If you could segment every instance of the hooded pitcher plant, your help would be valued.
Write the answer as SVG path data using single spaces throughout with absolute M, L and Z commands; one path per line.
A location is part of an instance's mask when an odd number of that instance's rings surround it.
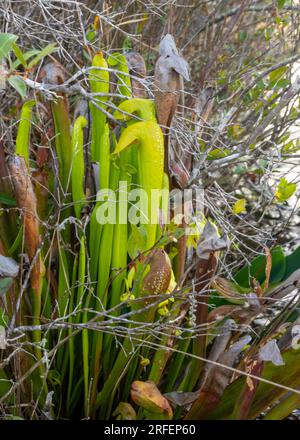
M 122 245 L 118 240 L 127 239 L 127 230 L 126 226 L 109 224 L 103 225 L 98 224 L 97 219 L 98 208 L 101 206 L 101 202 L 97 202 L 91 217 L 91 235 L 90 239 L 91 259 L 91 268 L 92 278 L 97 275 L 99 282 L 97 288 L 97 296 L 104 305 L 115 302 L 116 294 L 120 295 L 120 291 L 116 293 L 116 289 L 122 285 L 122 277 L 118 277 L 112 285 L 111 295 L 108 296 L 108 290 L 110 278 L 111 265 L 116 266 L 123 265 L 127 257 L 127 250 L 123 246 L 122 253 L 117 249 Z M 116 191 L 118 186 L 118 182 L 123 174 L 122 170 L 128 160 L 128 154 L 123 155 L 120 160 L 110 160 L 110 144 L 109 127 L 106 123 L 102 131 L 101 143 L 98 157 L 99 159 L 100 176 L 99 187 L 104 190 L 110 189 Z M 123 74 L 117 75 L 117 82 L 118 90 L 123 97 L 131 96 L 130 78 L 128 74 L 128 69 L 124 55 L 116 54 L 108 60 L 109 65 L 118 66 Z M 93 384 L 91 394 L 91 403 L 95 400 L 98 378 L 100 371 L 100 360 L 103 343 L 103 334 L 95 334 L 93 338 L 93 365 L 92 369 L 93 379 Z M 108 356 L 104 356 L 104 368 L 108 366 Z M 95 307 L 98 311 L 100 305 L 99 301 L 96 301 Z M 111 141 L 115 145 L 115 135 L 113 133 Z
M 16 141 L 16 154 L 20 156 L 24 157 L 26 164 L 29 165 L 29 143 L 31 124 L 32 113 L 32 109 L 35 105 L 35 101 L 31 100 L 24 103 L 21 112 L 20 119 Z
M 154 101 L 149 99 L 137 98 L 134 98 L 123 101 L 118 107 L 118 110 L 115 111 L 114 114 L 115 119 L 126 121 L 133 117 L 132 123 L 136 122 L 136 119 L 140 119 L 146 121 L 151 121 L 156 122 L 155 111 L 155 106 Z
M 152 121 L 138 122 L 125 129 L 119 140 L 116 148 L 112 154 L 120 153 L 126 148 L 135 143 L 138 143 L 139 183 L 142 189 L 146 192 L 148 200 L 141 200 L 141 223 L 145 223 L 145 227 L 147 232 L 147 237 L 145 250 L 149 249 L 156 243 L 156 231 L 159 218 L 158 212 L 152 212 L 152 219 L 149 219 L 151 211 L 151 189 L 161 190 L 163 182 L 164 144 L 162 132 L 158 124 Z
M 91 161 L 99 164 L 100 171 L 100 175 L 98 184 L 100 189 L 109 188 L 110 159 L 109 161 L 110 149 L 109 128 L 106 122 L 106 116 L 101 109 L 105 110 L 106 106 L 107 96 L 104 95 L 109 92 L 110 82 L 110 76 L 108 70 L 108 64 L 100 51 L 94 57 L 92 61 L 92 68 L 89 72 L 89 82 L 92 93 L 95 93 L 94 101 L 90 103 L 90 110 L 92 118 L 91 133 L 91 143 L 90 147 L 91 157 Z M 91 265 L 91 273 L 92 279 L 96 278 L 98 264 L 100 240 L 102 231 L 102 226 L 97 222 L 96 215 L 99 202 L 97 202 L 93 210 L 91 218 L 91 234 L 90 243 Z
M 116 205 L 117 222 L 114 227 L 114 235 L 111 264 L 111 275 L 112 279 L 110 293 L 108 300 L 109 307 L 113 308 L 117 306 L 124 291 L 124 281 L 126 276 L 127 256 L 127 247 L 121 244 L 127 242 L 129 231 L 129 226 L 126 221 L 119 222 L 119 213 L 122 212 L 127 215 L 129 207 L 128 197 L 126 195 L 126 191 L 131 187 L 131 183 L 136 184 L 138 179 L 137 174 L 138 169 L 137 158 L 137 151 L 138 145 L 136 144 L 134 148 L 124 150 L 120 153 L 120 157 L 118 162 L 120 169 L 120 177 L 119 175 L 120 184 L 117 196 Z M 114 113 L 114 117 L 127 122 L 128 126 L 136 123 L 135 114 L 139 119 L 155 121 L 155 111 L 153 101 L 145 99 L 134 99 L 136 98 L 123 101 L 119 104 L 118 109 Z M 104 355 L 104 371 L 107 376 L 114 358 L 113 354 L 109 357 Z M 104 352 L 110 349 L 113 339 L 113 335 L 105 335 Z M 112 313 L 117 316 L 119 312 L 118 310 Z
M 134 98 L 128 99 L 120 103 L 117 110 L 114 113 L 114 118 L 118 120 L 125 121 L 128 127 L 134 124 L 140 120 L 145 121 L 149 121 L 156 122 L 155 111 L 155 106 L 153 101 L 149 99 Z M 130 149 L 130 164 L 134 167 L 136 171 L 132 181 L 133 184 L 138 185 L 140 180 L 139 175 L 138 150 L 138 146 L 135 142 Z
M 84 116 L 79 116 L 75 121 L 72 133 L 72 171 L 71 175 L 72 185 L 72 195 L 74 204 L 74 208 L 77 218 L 80 218 L 81 214 L 81 210 L 85 203 L 84 178 L 85 166 L 84 162 L 83 139 L 83 128 L 87 126 L 87 122 Z
M 89 72 L 89 79 L 91 91 L 96 95 L 90 105 L 90 109 L 92 118 L 91 148 L 90 146 L 91 154 L 91 160 L 94 162 L 99 161 L 103 142 L 102 138 L 106 121 L 106 116 L 101 109 L 106 109 L 107 96 L 104 95 L 109 93 L 109 79 L 108 64 L 100 51 L 94 57 L 92 61 L 92 68 Z

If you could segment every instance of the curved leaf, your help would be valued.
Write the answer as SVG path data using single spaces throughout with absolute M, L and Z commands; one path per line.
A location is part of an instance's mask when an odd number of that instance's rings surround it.
M 143 121 L 134 124 L 124 130 L 114 151 L 113 154 L 119 153 L 138 141 L 139 160 L 139 182 L 143 190 L 145 190 L 148 200 L 141 196 L 141 213 L 145 214 L 145 218 L 141 218 L 141 222 L 145 224 L 148 233 L 146 245 L 146 250 L 153 246 L 156 241 L 156 231 L 159 220 L 159 212 L 151 212 L 151 190 L 161 190 L 163 181 L 164 151 L 164 142 L 162 132 L 158 124 L 152 121 Z M 150 220 L 149 216 L 150 212 L 152 214 Z
M 122 102 L 118 107 L 118 109 L 114 113 L 114 117 L 119 120 L 123 120 L 126 121 L 131 118 L 130 114 L 146 121 L 156 121 L 155 112 L 155 106 L 153 101 L 148 99 L 137 98 L 133 98 Z
M 75 204 L 74 207 L 77 218 L 80 218 L 82 206 L 84 205 L 86 199 L 84 189 L 84 179 L 85 165 L 84 161 L 83 140 L 83 128 L 87 126 L 87 121 L 84 116 L 79 116 L 75 121 L 72 133 L 72 149 L 73 153 L 72 168 L 71 176 L 72 180 L 72 192 L 73 200 Z
M 18 38 L 17 36 L 9 33 L 0 33 L 0 60 L 1 60 L 7 56 L 12 48 L 13 44 L 15 43 Z
M 32 112 L 32 108 L 35 104 L 34 99 L 29 101 L 25 102 L 22 108 L 21 112 L 20 119 L 16 141 L 16 154 L 25 158 L 27 166 L 29 165 L 29 142 L 31 122 Z

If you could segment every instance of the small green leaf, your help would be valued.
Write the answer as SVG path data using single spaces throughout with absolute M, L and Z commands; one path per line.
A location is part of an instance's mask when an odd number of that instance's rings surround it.
M 137 257 L 140 252 L 144 251 L 147 240 L 147 233 L 146 229 L 144 225 L 142 225 L 139 227 L 133 224 L 131 226 L 131 233 L 128 240 L 127 245 L 128 253 L 131 259 L 133 259 Z
M 234 172 L 236 174 L 241 175 L 246 173 L 247 171 L 247 166 L 243 165 L 239 165 L 235 167 Z
M 6 293 L 9 289 L 11 286 L 13 282 L 13 279 L 9 277 L 4 278 L 0 279 L 0 297 Z
M 107 62 L 110 66 L 114 67 L 120 72 L 116 73 L 117 79 L 117 86 L 119 90 L 120 94 L 121 94 L 125 97 L 131 97 L 132 94 L 131 89 L 131 83 L 130 78 L 128 75 L 129 72 L 126 58 L 123 54 L 115 52 L 108 57 Z M 123 73 L 118 73 L 121 72 Z
M 118 420 L 136 420 L 137 417 L 134 409 L 129 403 L 121 402 L 120 402 L 112 415 Z
M 248 35 L 246 31 L 242 30 L 244 31 L 240 31 L 239 34 L 239 38 L 241 42 L 244 42 L 247 38 Z
M 31 58 L 39 53 L 40 51 L 36 49 L 32 49 L 23 53 L 23 57 L 26 63 L 26 65 L 28 64 L 27 61 Z M 16 69 L 21 63 L 19 59 L 16 59 L 12 64 L 12 69 Z
M 0 308 L 0 326 L 6 327 L 8 323 L 8 316 L 7 316 L 2 308 Z M 2 369 L 0 369 L 0 382 L 2 378 L 1 377 L 1 372 L 2 374 L 4 370 Z
M 246 200 L 244 199 L 239 199 L 241 200 L 237 200 L 233 206 L 232 210 L 234 214 L 238 214 L 245 213 L 246 211 Z
M 294 107 L 291 110 L 289 115 L 289 119 L 297 119 L 299 116 L 299 110 Z
M 133 282 L 135 277 L 135 273 L 136 271 L 134 266 L 132 267 L 131 268 L 128 273 L 127 280 L 127 284 L 129 289 L 131 289 L 133 285 Z
M 26 68 L 27 68 L 27 63 L 23 53 L 19 46 L 15 43 L 13 43 L 12 48 L 13 51 L 16 57 L 22 65 Z
M 280 10 L 281 9 L 284 7 L 285 3 L 286 0 L 277 0 L 277 6 Z
M 291 141 L 285 144 L 284 145 L 282 148 L 282 153 L 285 154 L 292 154 L 298 151 L 300 147 L 299 142 L 296 140 L 295 142 Z
M 230 154 L 230 150 L 225 148 L 218 148 L 211 150 L 208 154 L 207 159 L 209 160 L 213 160 L 226 157 L 227 156 Z
M 276 191 L 275 196 L 279 203 L 282 203 L 291 197 L 295 192 L 297 188 L 297 187 L 295 183 L 289 183 L 285 178 L 281 178 L 281 179 Z
M 0 60 L 7 56 L 12 48 L 13 44 L 17 39 L 18 37 L 12 34 L 6 33 L 0 33 Z
M 269 41 L 270 40 L 272 36 L 273 30 L 269 28 L 266 28 L 264 31 L 264 36 L 266 41 Z
M 127 36 L 126 36 L 123 42 L 122 47 L 122 48 L 124 52 L 130 52 L 128 51 L 132 50 L 132 43 L 131 39 Z
M 16 206 L 16 201 L 12 198 L 9 196 L 3 193 L 0 193 L 0 203 L 11 206 Z
M 22 78 L 21 77 L 17 75 L 12 75 L 14 76 L 10 76 L 8 79 L 9 84 L 19 93 L 23 100 L 25 98 L 26 94 L 26 85 Z
M 275 70 L 269 74 L 269 84 L 272 88 L 273 87 L 277 84 L 279 80 L 283 79 L 284 76 L 288 69 L 289 69 L 288 66 L 283 66 Z M 286 84 L 286 82 L 285 82 L 281 84 Z
M 57 51 L 57 46 L 53 43 L 52 43 L 48 45 L 40 51 L 39 52 L 35 58 L 29 62 L 28 67 L 29 69 L 35 66 L 40 60 L 56 51 Z
M 235 139 L 237 139 L 242 131 L 242 130 L 239 124 L 234 124 L 236 125 L 230 125 L 227 130 L 227 133 L 228 137 Z
M 92 43 L 95 39 L 97 35 L 97 33 L 93 30 L 89 30 L 86 35 L 87 40 Z

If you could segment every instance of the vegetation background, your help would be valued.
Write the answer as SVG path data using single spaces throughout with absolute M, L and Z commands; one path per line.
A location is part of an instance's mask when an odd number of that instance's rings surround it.
M 64 417 L 121 418 L 286 418 L 296 411 L 300 401 L 300 382 L 297 378 L 299 318 L 299 217 L 298 213 L 300 80 L 299 48 L 300 2 L 295 0 L 119 1 L 32 0 L 28 1 L 2 0 L 0 4 L 0 31 L 17 36 L 17 48 L 0 61 L 0 132 L 1 254 L 14 258 L 21 267 L 12 287 L 0 286 L 3 315 L 0 366 L 4 388 L 0 390 L 0 411 L 3 418 L 19 417 L 46 418 Z M 188 62 L 190 71 L 171 125 L 169 141 L 175 160 L 170 170 L 171 185 L 189 188 L 202 187 L 205 192 L 205 215 L 218 232 L 187 238 L 184 270 L 178 272 L 178 246 L 169 240 L 166 245 L 176 278 L 175 305 L 158 303 L 160 315 L 154 319 L 143 318 L 148 325 L 132 326 L 127 308 L 113 323 L 114 312 L 94 310 L 90 303 L 76 303 L 82 285 L 85 302 L 91 285 L 105 278 L 90 279 L 89 266 L 82 255 L 90 256 L 87 245 L 93 190 L 86 183 L 90 206 L 87 211 L 73 210 L 76 199 L 69 199 L 61 171 L 54 158 L 60 117 L 66 112 L 74 131 L 75 119 L 99 102 L 112 131 L 117 127 L 115 109 L 120 103 L 120 73 L 127 75 L 119 62 L 106 99 L 99 101 L 87 69 L 98 50 L 107 59 L 114 54 L 140 54 L 146 63 L 146 76 L 131 70 L 131 87 L 135 80 L 143 90 L 144 98 L 159 100 L 155 85 L 155 67 L 161 52 L 159 45 L 165 34 L 171 34 L 182 57 Z M 17 148 L 22 106 L 29 98 L 38 102 L 32 124 L 29 145 L 30 175 L 39 204 L 39 232 L 44 238 L 39 244 L 47 269 L 47 280 L 53 308 L 42 298 L 42 311 L 37 322 L 33 304 L 30 310 L 29 279 L 37 261 L 26 247 L 29 238 L 18 232 L 25 220 L 18 198 L 8 185 L 6 164 Z M 83 328 L 94 333 L 113 334 L 106 342 L 101 373 L 93 359 L 98 342 L 85 339 Z M 63 288 L 62 266 L 70 269 L 67 276 L 70 295 L 64 313 L 58 313 L 52 293 Z M 55 85 L 45 67 L 47 62 L 60 62 L 59 80 Z M 212 267 L 203 266 L 203 251 L 207 245 L 208 240 Z M 62 231 L 65 225 L 73 222 L 70 248 Z M 24 322 L 13 309 L 25 300 Z M 54 109 L 57 95 L 68 101 L 65 107 Z M 125 346 L 128 333 L 137 343 L 131 351 Z M 109 375 L 116 358 L 120 364 L 113 377 Z M 83 143 L 89 145 L 91 135 L 85 129 Z M 76 361 L 85 353 L 83 372 Z M 31 50 L 27 60 L 36 60 L 32 65 L 21 59 Z M 9 294 L 15 297 L 10 306 L 4 298 Z M 126 360 L 115 356 L 123 349 Z M 154 363 L 163 365 L 160 372 L 155 371 Z M 96 319 L 101 321 L 100 330 L 93 325 Z M 104 355 L 114 345 L 112 357 Z M 134 358 L 128 368 L 128 352 Z M 131 291 L 144 291 L 140 284 Z M 88 118 L 88 130 L 93 131 L 92 124 Z M 114 247 L 112 237 L 106 248 Z M 2 270 L 0 282 L 7 278 Z M 30 376 L 38 370 L 38 378 Z M 220 245 L 220 236 L 227 240 Z M 56 205 L 58 194 L 63 197 Z M 17 198 L 18 209 L 13 205 Z

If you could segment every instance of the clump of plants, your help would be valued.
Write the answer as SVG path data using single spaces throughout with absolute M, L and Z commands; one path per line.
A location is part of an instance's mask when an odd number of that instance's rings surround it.
M 143 79 L 147 71 L 139 54 L 130 57 L 114 52 L 106 56 L 101 51 L 90 54 L 89 65 L 83 69 L 90 92 L 83 94 L 78 74 L 67 78 L 63 66 L 56 61 L 45 60 L 35 81 L 31 78 L 36 64 L 56 50 L 52 44 L 40 52 L 22 52 L 14 35 L 0 34 L 0 60 L 4 70 L 5 86 L 13 86 L 24 100 L 18 111 L 13 150 L 3 138 L 0 149 L 0 399 L 3 417 L 42 418 L 145 419 L 252 419 L 260 416 L 267 419 L 287 417 L 300 403 L 298 364 L 300 355 L 298 313 L 299 248 L 287 257 L 279 246 L 269 251 L 238 271 L 232 280 L 217 276 L 220 254 L 230 246 L 230 240 L 206 212 L 193 222 L 194 236 L 187 235 L 185 218 L 175 223 L 169 191 L 189 186 L 193 161 L 184 153 L 185 170 L 171 154 L 169 130 L 179 101 L 183 79 L 189 79 L 188 65 L 177 50 L 171 35 L 162 40 L 155 72 L 155 87 L 150 98 Z M 276 305 L 284 300 L 281 313 L 276 313 Z M 192 267 L 186 274 L 187 252 Z M 237 215 L 245 208 L 237 204 L 234 208 Z M 264 317 L 265 325 L 258 326 L 257 319 Z M 142 189 L 138 199 L 131 190 Z M 151 223 L 143 220 L 151 211 Z M 138 67 L 132 63 L 139 58 Z M 40 122 L 47 130 L 40 130 Z

